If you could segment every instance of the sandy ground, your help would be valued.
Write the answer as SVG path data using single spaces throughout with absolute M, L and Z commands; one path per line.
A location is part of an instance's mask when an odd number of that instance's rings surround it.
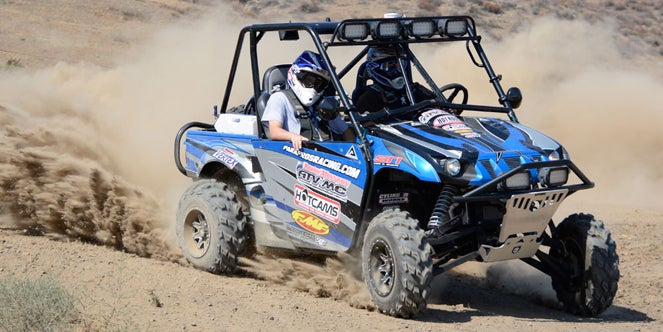
M 656 70 L 634 69 L 629 60 L 635 50 L 625 51 L 611 42 L 617 28 L 578 22 L 569 25 L 574 34 L 587 39 L 557 38 L 566 31 L 556 26 L 554 35 L 547 31 L 557 21 L 543 20 L 518 34 L 517 40 L 491 44 L 497 61 L 525 91 L 529 107 L 541 107 L 540 112 L 520 113 L 522 122 L 542 127 L 565 144 L 578 163 L 598 185 L 596 189 L 571 196 L 556 216 L 557 220 L 575 211 L 590 212 L 606 222 L 619 249 L 621 278 L 614 305 L 597 318 L 579 318 L 557 310 L 549 279 L 521 262 L 488 265 L 468 264 L 435 279 L 429 309 L 412 321 L 393 318 L 374 311 L 361 282 L 353 278 L 349 262 L 306 262 L 283 259 L 263 259 L 249 264 L 266 273 L 218 276 L 193 269 L 183 262 L 171 231 L 176 200 L 188 182 L 172 166 L 172 136 L 183 122 L 196 120 L 209 121 L 211 105 L 218 101 L 237 28 L 251 20 L 264 1 L 217 8 L 204 1 L 153 0 L 149 1 L 6 1 L 0 1 L 0 61 L 0 108 L 3 141 L 0 147 L 0 275 L 33 276 L 55 276 L 80 299 L 81 319 L 70 326 L 71 330 L 232 331 L 281 331 L 304 330 L 337 331 L 487 331 L 584 331 L 662 331 L 663 266 L 658 264 L 663 243 L 663 207 L 658 196 L 663 186 L 661 136 L 655 124 L 663 119 L 656 107 L 663 102 L 663 80 Z M 534 53 L 539 61 L 523 63 L 509 51 L 531 54 L 541 39 L 561 52 Z M 649 49 L 637 61 L 660 69 L 661 58 Z M 336 1 L 336 8 L 324 2 L 325 15 L 337 16 L 348 2 Z M 355 4 L 358 11 L 379 15 L 385 8 L 373 8 L 361 1 Z M 565 54 L 560 45 L 579 47 Z M 220 37 L 223 30 L 232 31 L 230 39 Z M 515 71 L 524 65 L 532 64 L 532 69 Z M 18 62 L 23 68 L 4 65 Z M 493 23 L 506 20 L 500 15 Z

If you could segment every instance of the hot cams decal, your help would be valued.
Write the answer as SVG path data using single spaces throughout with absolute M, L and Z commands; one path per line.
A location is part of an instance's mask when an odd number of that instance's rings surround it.
M 480 134 L 476 133 L 463 121 L 454 115 L 445 111 L 438 109 L 432 109 L 421 114 L 418 118 L 419 122 L 427 124 L 433 127 L 464 136 L 466 138 L 471 138 L 480 137 Z
M 308 212 L 300 210 L 294 210 L 291 214 L 293 219 L 299 226 L 308 231 L 315 234 L 321 235 L 325 235 L 329 233 L 329 226 L 323 221 L 314 215 Z
M 219 160 L 231 169 L 235 167 L 238 162 L 234 157 L 234 153 L 229 149 L 227 148 L 223 148 L 225 149 L 218 149 L 213 155 L 213 157 L 217 158 Z
M 317 155 L 297 150 L 290 146 L 284 144 L 283 150 L 299 157 L 314 164 L 325 167 L 340 173 L 351 177 L 357 179 L 361 173 L 360 169 L 344 164 L 338 161 L 333 160 Z
M 300 185 L 296 184 L 294 188 L 294 201 L 295 205 L 319 216 L 335 224 L 340 223 L 340 203 L 330 199 L 304 187 Z
M 297 172 L 296 172 L 298 181 L 327 195 L 342 201 L 347 202 L 347 191 L 351 182 L 326 170 L 313 166 L 305 162 L 300 162 L 297 166 Z

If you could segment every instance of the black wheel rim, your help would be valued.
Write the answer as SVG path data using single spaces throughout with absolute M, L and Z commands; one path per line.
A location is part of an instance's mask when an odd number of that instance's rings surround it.
M 393 253 L 389 245 L 385 241 L 379 240 L 372 245 L 371 252 L 369 259 L 369 278 L 377 294 L 384 297 L 390 294 L 393 288 L 395 278 L 394 259 Z

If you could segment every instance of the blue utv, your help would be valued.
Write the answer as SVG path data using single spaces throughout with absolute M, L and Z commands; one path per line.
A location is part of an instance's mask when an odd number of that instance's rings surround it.
M 215 273 L 232 273 L 237 267 L 238 257 L 253 255 L 257 249 L 269 248 L 306 254 L 331 255 L 344 251 L 361 259 L 363 280 L 378 310 L 389 315 L 408 318 L 425 310 L 433 277 L 468 261 L 491 262 L 519 259 L 550 276 L 560 304 L 568 311 L 583 316 L 597 316 L 612 304 L 619 277 L 617 247 L 605 225 L 590 214 L 572 214 L 556 224 L 552 216 L 563 201 L 575 191 L 592 188 L 593 184 L 570 159 L 569 154 L 557 141 L 520 123 L 514 111 L 523 99 L 518 87 L 504 91 L 484 51 L 471 16 L 438 16 L 431 17 L 351 19 L 339 21 L 247 25 L 240 31 L 222 104 L 215 108 L 213 123 L 193 122 L 185 124 L 176 135 L 174 156 L 177 169 L 194 181 L 181 198 L 176 219 L 176 232 L 183 255 L 194 267 Z M 290 142 L 272 140 L 260 117 L 274 88 L 285 89 L 290 60 L 307 48 L 319 53 L 327 68 L 332 68 L 330 90 L 317 108 L 341 113 L 356 135 L 356 142 L 341 141 L 332 135 L 311 135 L 301 150 L 294 149 Z M 356 108 L 352 101 L 352 92 L 368 84 L 363 63 L 371 47 L 392 47 L 398 54 L 399 64 L 407 76 L 405 87 L 409 101 L 407 106 L 368 113 Z M 487 74 L 488 91 L 495 90 L 496 105 L 468 104 L 468 89 L 463 85 L 432 77 L 436 63 L 424 67 L 425 57 L 451 45 L 460 45 L 469 66 Z M 421 101 L 414 99 L 415 80 L 435 96 Z M 302 133 L 326 132 L 314 124 L 302 115 Z M 282 62 L 275 62 L 280 54 L 293 50 Z M 435 61 L 457 61 L 437 57 Z

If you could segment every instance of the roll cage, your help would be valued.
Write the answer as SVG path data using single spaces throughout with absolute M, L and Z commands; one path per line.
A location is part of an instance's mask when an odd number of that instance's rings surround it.
M 260 68 L 258 62 L 258 45 L 267 32 L 278 32 L 280 40 L 298 40 L 300 31 L 308 33 L 327 68 L 335 68 L 327 52 L 329 47 L 358 46 L 365 46 L 357 55 L 338 71 L 331 70 L 331 83 L 336 90 L 341 103 L 346 108 L 353 127 L 362 145 L 366 144 L 366 137 L 361 123 L 379 117 L 375 115 L 362 116 L 358 114 L 340 80 L 365 57 L 370 47 L 385 45 L 399 45 L 410 64 L 416 68 L 437 97 L 427 103 L 460 111 L 465 110 L 504 113 L 508 115 L 511 121 L 518 122 L 511 99 L 500 84 L 501 75 L 496 75 L 489 62 L 483 49 L 480 44 L 482 38 L 476 32 L 474 20 L 468 16 L 432 16 L 430 17 L 351 19 L 335 22 L 328 21 L 320 22 L 281 23 L 271 24 L 256 24 L 245 27 L 240 31 L 224 96 L 220 109 L 220 113 L 225 113 L 227 109 L 245 39 L 248 35 L 253 87 L 253 94 L 251 100 L 255 103 L 263 92 L 261 88 Z M 498 96 L 498 100 L 503 107 L 451 103 L 444 96 L 435 82 L 409 47 L 409 44 L 445 42 L 464 42 L 472 62 L 478 67 L 484 68 Z M 413 32 L 414 26 L 423 22 L 434 24 L 434 34 L 420 36 Z M 348 30 L 362 26 L 366 28 L 365 35 L 348 37 Z M 412 102 L 412 107 L 422 106 L 426 103 L 413 103 L 411 83 L 406 79 L 406 90 Z M 396 34 L 388 36 L 380 35 L 380 27 L 395 27 Z M 456 24 L 456 30 L 453 34 L 446 31 L 450 24 Z M 264 138 L 264 129 L 258 126 L 260 136 Z M 321 36 L 331 36 L 324 42 Z M 458 22 L 462 28 L 457 30 Z

